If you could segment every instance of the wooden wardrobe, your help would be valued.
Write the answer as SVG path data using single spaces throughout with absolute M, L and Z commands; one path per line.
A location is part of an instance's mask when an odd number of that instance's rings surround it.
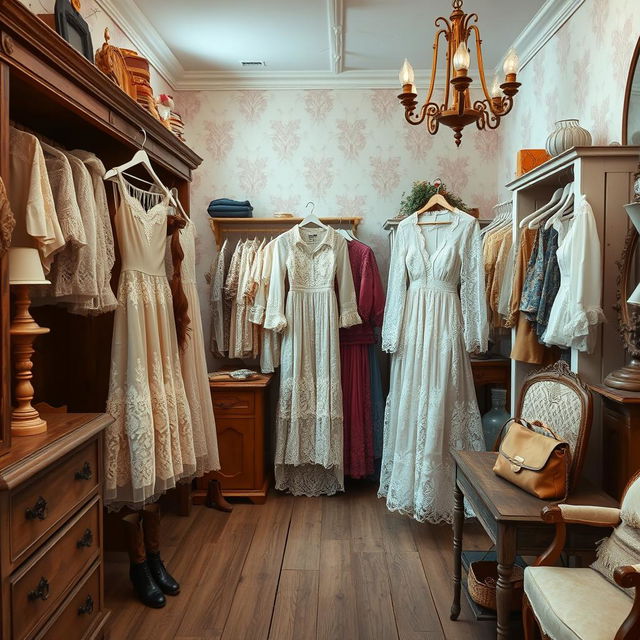
M 102 556 L 103 543 L 102 472 L 102 432 L 112 419 L 104 414 L 108 385 L 113 313 L 93 318 L 74 316 L 61 309 L 43 307 L 32 311 L 39 323 L 52 331 L 37 341 L 34 362 L 35 399 L 67 411 L 48 415 L 49 431 L 41 436 L 11 439 L 10 293 L 7 255 L 0 258 L 0 531 L 0 635 L 2 640 L 40 638 L 75 640 L 104 637 L 108 613 L 104 610 Z M 10 182 L 9 126 L 12 121 L 67 149 L 79 148 L 94 152 L 108 167 L 123 163 L 139 148 L 146 132 L 146 149 L 165 185 L 177 187 L 182 204 L 188 209 L 191 172 L 202 162 L 200 158 L 18 0 L 0 0 L 0 175 L 7 186 Z M 116 263 L 111 284 L 116 292 L 119 268 Z

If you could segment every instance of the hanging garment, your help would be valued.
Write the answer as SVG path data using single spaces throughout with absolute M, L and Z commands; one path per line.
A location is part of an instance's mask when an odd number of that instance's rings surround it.
M 547 253 L 544 278 L 540 300 L 535 320 L 535 328 L 539 341 L 546 330 L 551 310 L 560 287 L 560 272 L 557 259 L 558 239 L 559 238 L 557 229 L 553 227 L 549 231 L 549 237 L 546 245 L 547 249 Z
M 506 327 L 507 319 L 510 313 L 511 298 L 514 273 L 514 267 L 517 244 L 511 243 L 506 259 L 502 281 L 500 284 L 500 290 L 498 306 L 498 311 L 501 317 L 502 326 Z
M 281 352 L 281 384 L 276 423 L 275 479 L 277 489 L 287 490 L 296 495 L 330 495 L 344 490 L 343 463 L 343 419 L 339 349 L 339 327 L 349 327 L 360 323 L 346 241 L 331 228 L 312 230 L 296 226 L 276 239 L 264 327 L 283 333 Z M 289 293 L 285 296 L 285 277 L 289 277 Z M 335 285 L 337 279 L 337 301 Z
M 188 302 L 189 329 L 184 346 L 180 353 L 180 361 L 183 381 L 190 411 L 196 464 L 196 475 L 200 476 L 210 471 L 220 469 L 215 420 L 209 384 L 199 300 L 196 283 L 195 224 L 188 218 L 186 225 L 180 232 L 180 242 L 184 255 L 180 270 L 183 289 Z M 172 272 L 170 247 L 167 247 L 167 255 L 168 273 Z
M 170 287 L 165 269 L 166 233 L 169 196 L 142 191 L 131 185 L 118 172 L 116 186 L 119 196 L 115 225 L 122 260 L 117 307 L 114 319 L 110 380 L 107 410 L 115 419 L 105 432 L 105 502 L 113 510 L 125 505 L 136 508 L 153 501 L 163 492 L 173 487 L 179 479 L 193 475 L 197 469 L 190 412 L 183 382 Z
M 236 310 L 237 302 L 237 294 L 239 286 L 241 261 L 244 248 L 247 242 L 239 241 L 232 255 L 225 283 L 224 291 L 224 295 L 229 304 L 229 340 L 228 357 L 233 358 L 242 357 L 237 352 L 236 347 L 238 326 Z
M 235 310 L 236 318 L 236 326 L 235 341 L 234 345 L 236 357 L 243 358 L 252 356 L 253 348 L 253 326 L 249 321 L 247 315 L 248 310 L 247 303 L 246 292 L 251 273 L 251 269 L 259 244 L 257 239 L 245 243 L 243 249 L 240 264 L 240 271 Z
M 382 379 L 378 355 L 378 344 L 368 344 L 369 356 L 370 381 L 371 393 L 371 407 L 373 432 L 374 460 L 378 461 L 382 458 L 383 448 L 385 401 L 382 385 Z
M 0 176 L 0 259 L 11 245 L 12 236 L 16 223 L 14 215 L 10 205 L 9 200 L 4 183 Z
M 382 338 L 383 350 L 392 353 L 389 394 L 386 405 L 384 441 L 379 497 L 384 497 L 390 510 L 405 513 L 420 521 L 451 522 L 453 510 L 454 468 L 449 449 L 480 450 L 484 448 L 482 428 L 468 352 L 486 351 L 488 332 L 481 240 L 477 220 L 455 209 L 449 225 L 420 226 L 415 213 L 402 221 L 398 227 L 392 252 Z
M 559 241 L 557 256 L 561 277 L 560 286 L 550 314 L 547 329 L 542 338 L 545 343 L 571 348 L 590 353 L 595 345 L 598 325 L 606 319 L 601 307 L 602 289 L 601 250 L 595 221 L 592 210 L 583 194 L 575 204 L 573 218 L 568 221 L 557 220 L 554 225 L 559 234 Z
M 46 165 L 48 177 L 54 199 L 56 211 L 66 244 L 55 256 L 49 276 L 51 286 L 41 293 L 47 297 L 52 296 L 59 298 L 73 295 L 90 299 L 93 285 L 91 274 L 82 269 L 80 261 L 81 253 L 88 241 L 75 191 L 72 168 L 67 158 L 63 152 L 44 143 L 41 143 Z
M 243 342 L 245 346 L 245 354 L 254 358 L 259 357 L 260 351 L 260 326 L 250 321 L 250 312 L 253 305 L 259 284 L 260 277 L 257 273 L 261 273 L 263 258 L 263 253 L 266 241 L 264 238 L 261 243 L 255 242 L 257 247 L 252 258 L 248 259 L 247 268 L 248 274 L 243 278 L 244 286 L 242 294 L 243 294 L 245 308 L 244 317 L 244 335 Z
M 214 260 L 208 275 L 210 286 L 210 295 L 209 299 L 210 303 L 211 326 L 210 333 L 210 349 L 212 353 L 218 357 L 223 357 L 228 351 L 228 342 L 229 338 L 228 327 L 224 320 L 224 306 L 225 302 L 224 293 L 225 265 L 227 257 L 227 249 L 228 241 L 226 238 L 223 244 Z
M 355 287 L 358 310 L 362 323 L 347 329 L 340 329 L 340 347 L 344 426 L 344 474 L 350 477 L 359 478 L 370 476 L 374 473 L 373 423 L 371 385 L 371 375 L 368 346 L 375 342 L 374 328 L 382 325 L 384 309 L 384 293 L 374 253 L 370 247 L 356 240 L 347 242 L 350 263 Z
M 514 269 L 510 309 L 505 324 L 507 328 L 516 327 L 516 334 L 511 353 L 512 359 L 533 364 L 547 365 L 557 361 L 560 355 L 557 349 L 549 349 L 540 343 L 533 327 L 524 314 L 520 312 L 521 299 L 526 271 L 531 258 L 537 233 L 535 229 L 526 228 L 521 231 Z
M 45 274 L 49 274 L 55 254 L 65 245 L 65 239 L 56 214 L 55 203 L 48 177 L 44 155 L 39 141 L 35 136 L 11 127 L 10 132 L 10 165 L 9 200 L 16 217 L 16 224 L 13 234 L 12 245 L 19 247 L 38 247 Z
M 504 317 L 500 312 L 500 295 L 502 287 L 506 274 L 508 261 L 511 253 L 513 229 L 510 225 L 501 231 L 501 236 L 494 267 L 493 279 L 489 291 L 488 303 L 490 311 L 491 325 L 495 328 L 504 328 Z
M 106 171 L 103 163 L 95 154 L 81 150 L 75 150 L 70 153 L 82 160 L 91 177 L 95 204 L 96 220 L 96 275 L 98 287 L 98 295 L 93 306 L 93 313 L 104 313 L 114 310 L 118 303 L 111 288 L 111 280 L 112 272 L 115 262 L 115 246 L 106 193 L 103 177 Z

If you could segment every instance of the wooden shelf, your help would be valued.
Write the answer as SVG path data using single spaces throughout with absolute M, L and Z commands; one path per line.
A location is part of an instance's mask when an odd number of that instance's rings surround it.
M 258 235 L 269 235 L 276 236 L 290 229 L 305 218 L 300 217 L 282 218 L 268 217 L 246 218 L 233 218 L 215 217 L 210 219 L 210 225 L 214 234 L 218 250 L 222 245 L 225 237 L 233 234 L 243 237 Z M 355 233 L 363 217 L 329 217 L 319 218 L 322 223 L 337 228 L 350 229 Z

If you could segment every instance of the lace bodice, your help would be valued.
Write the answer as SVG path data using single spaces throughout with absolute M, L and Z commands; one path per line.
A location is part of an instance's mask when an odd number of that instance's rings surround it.
M 391 258 L 389 281 L 382 336 L 382 346 L 385 351 L 396 352 L 403 325 L 407 287 L 428 289 L 457 296 L 459 288 L 465 344 L 468 351 L 485 351 L 487 347 L 488 329 L 481 240 L 477 221 L 467 214 L 457 210 L 451 212 L 452 222 L 447 226 L 421 227 L 418 223 L 418 216 L 414 213 L 398 225 Z M 430 238 L 432 248 L 430 252 L 425 235 L 435 231 L 440 234 L 440 238 Z

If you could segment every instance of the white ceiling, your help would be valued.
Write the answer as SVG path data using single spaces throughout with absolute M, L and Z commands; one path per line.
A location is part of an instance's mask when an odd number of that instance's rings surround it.
M 331 60 L 341 33 L 343 52 L 338 71 L 379 71 L 398 70 L 405 56 L 418 68 L 430 67 L 435 18 L 441 15 L 449 17 L 452 3 L 448 0 L 177 0 L 170 2 L 151 0 L 135 0 L 136 5 L 159 34 L 186 72 L 239 72 L 242 60 L 257 60 L 266 62 L 265 70 L 274 72 L 337 71 Z M 465 0 L 464 11 L 478 13 L 486 67 L 490 70 L 498 64 L 506 51 L 544 3 L 544 0 Z M 335 40 L 332 26 L 337 28 Z

